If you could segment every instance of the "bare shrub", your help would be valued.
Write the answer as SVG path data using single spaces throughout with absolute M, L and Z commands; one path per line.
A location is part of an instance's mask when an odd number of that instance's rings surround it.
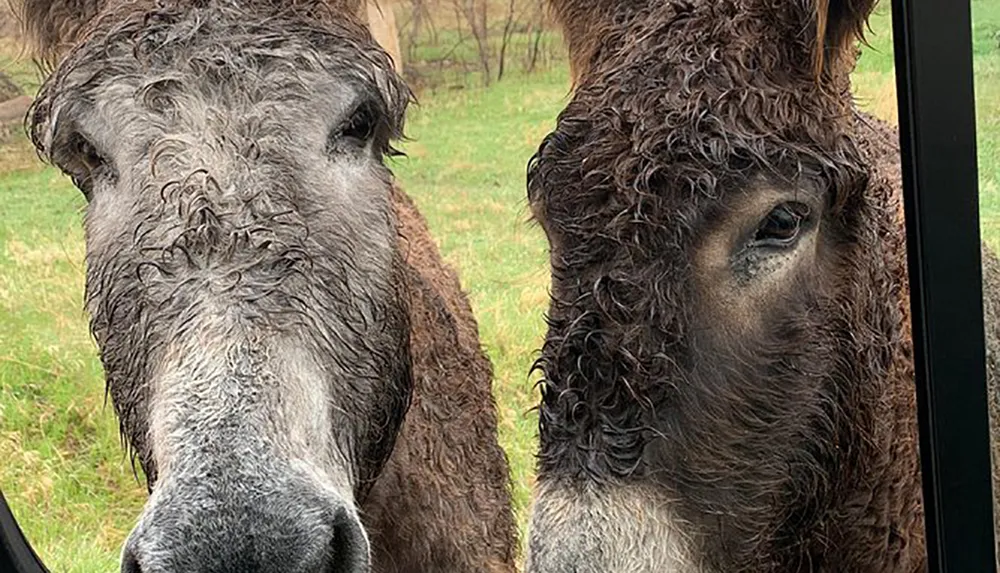
M 395 5 L 401 45 L 405 54 L 404 73 L 408 81 L 419 89 L 440 87 L 461 88 L 477 82 L 486 85 L 499 81 L 516 71 L 529 74 L 565 60 L 557 28 L 549 21 L 545 0 L 402 0 Z

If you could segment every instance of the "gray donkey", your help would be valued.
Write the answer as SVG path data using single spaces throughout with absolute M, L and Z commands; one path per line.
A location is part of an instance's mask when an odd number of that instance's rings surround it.
M 28 116 L 29 133 L 40 154 L 68 174 L 86 197 L 86 304 L 122 432 L 147 477 L 151 495 L 122 552 L 123 573 L 210 572 L 355 573 L 359 572 L 514 572 L 516 540 L 506 459 L 497 442 L 491 366 L 480 348 L 476 323 L 453 270 L 444 265 L 423 220 L 382 163 L 402 129 L 409 92 L 357 16 L 362 2 L 285 0 L 25 0 L 18 10 L 36 55 L 53 69 Z

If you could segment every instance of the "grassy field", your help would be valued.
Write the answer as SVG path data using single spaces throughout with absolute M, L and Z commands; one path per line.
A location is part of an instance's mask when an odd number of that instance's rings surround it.
M 78 192 L 57 171 L 40 165 L 23 139 L 0 148 L 0 461 L 0 484 L 32 541 L 54 572 L 115 571 L 121 542 L 141 509 L 145 496 L 121 450 L 112 408 L 104 404 L 102 372 L 82 313 L 83 253 L 80 217 L 84 203 Z M 529 411 L 537 397 L 527 371 L 541 344 L 548 283 L 546 247 L 540 230 L 528 223 L 524 184 L 524 165 L 568 98 L 567 70 L 559 68 L 529 77 L 512 76 L 488 89 L 447 90 L 424 94 L 408 120 L 407 157 L 392 165 L 403 185 L 421 206 L 448 261 L 458 268 L 478 314 L 483 342 L 495 364 L 497 395 L 501 412 L 501 440 L 511 460 L 520 522 L 526 521 L 536 435 L 536 418 Z M 1000 247 L 1000 30 L 1000 0 L 973 0 L 974 11 L 982 217 L 985 237 Z M 894 84 L 888 12 L 882 8 L 872 20 L 871 48 L 866 49 L 854 78 L 861 105 L 886 119 L 895 120 Z M 24 85 L 38 85 L 28 67 L 0 54 L 0 67 L 13 70 Z

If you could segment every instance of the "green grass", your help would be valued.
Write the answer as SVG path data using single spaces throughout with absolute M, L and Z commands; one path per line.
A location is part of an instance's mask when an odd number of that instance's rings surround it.
M 0 212 L 0 330 L 0 460 L 0 484 L 23 526 L 54 571 L 108 571 L 116 566 L 118 548 L 143 502 L 144 490 L 136 484 L 118 442 L 117 427 L 110 408 L 103 408 L 103 385 L 100 366 L 86 329 L 86 319 L 81 309 L 83 246 L 78 214 L 82 205 L 78 192 L 53 170 L 33 168 L 0 178 L 0 194 L 4 199 Z
M 141 509 L 146 490 L 135 481 L 119 444 L 113 410 L 104 403 L 101 371 L 82 310 L 82 235 L 79 216 L 84 203 L 70 183 L 51 168 L 40 167 L 23 139 L 0 149 L 0 338 L 0 484 L 32 541 L 55 572 L 86 572 L 115 570 L 121 543 Z M 537 397 L 528 371 L 542 340 L 548 281 L 546 245 L 539 229 L 528 223 L 524 183 L 524 165 L 566 101 L 568 82 L 565 68 L 529 76 L 517 73 L 488 89 L 441 90 L 425 93 L 409 118 L 407 134 L 413 139 L 402 146 L 409 156 L 392 164 L 404 187 L 420 205 L 447 260 L 458 269 L 479 319 L 483 343 L 494 363 L 502 440 L 512 465 L 518 516 L 524 526 L 532 481 L 537 418 L 529 412 Z M 1000 237 L 1000 92 L 1000 1 L 973 0 L 983 235 L 996 246 Z M 882 8 L 872 19 L 871 47 L 865 50 L 854 78 L 860 105 L 892 121 L 896 118 L 888 10 Z M 0 66 L 12 70 L 23 84 L 38 86 L 29 66 L 14 64 L 0 54 Z
M 992 248 L 1000 250 L 1000 3 L 996 0 L 972 0 L 973 32 L 973 45 L 977 126 L 977 149 L 980 186 L 980 215 L 983 238 Z M 892 46 L 891 17 L 887 2 L 882 2 L 870 22 L 872 30 L 867 37 L 871 46 L 864 50 L 854 75 L 855 92 L 861 107 L 896 124 L 895 83 Z
M 974 0 L 972 4 L 973 14 L 973 42 L 976 102 L 978 163 L 980 178 L 980 213 L 983 236 L 993 249 L 1000 250 L 1000 3 L 995 0 Z

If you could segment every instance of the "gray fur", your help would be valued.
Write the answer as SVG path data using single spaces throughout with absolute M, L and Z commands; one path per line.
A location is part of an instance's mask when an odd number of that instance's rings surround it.
M 399 135 L 408 95 L 384 54 L 353 20 L 320 26 L 290 10 L 250 22 L 238 5 L 208 2 L 194 9 L 164 1 L 158 9 L 125 4 L 116 15 L 97 21 L 46 84 L 31 115 L 34 143 L 87 191 L 87 306 L 121 427 L 146 473 L 153 493 L 125 548 L 123 571 L 332 571 L 367 571 L 370 549 L 356 509 L 391 451 L 410 393 L 407 308 L 390 195 L 391 177 L 381 162 L 390 138 Z M 374 136 L 362 144 L 339 135 L 362 99 L 373 105 Z M 84 139 L 94 152 L 80 151 Z
M 564 536 L 533 536 L 530 541 L 526 570 L 554 573 L 595 573 L 618 572 L 641 573 L 703 573 L 707 570 L 696 562 L 685 534 L 685 524 L 671 511 L 670 504 L 655 488 L 640 486 L 583 486 L 567 483 L 542 483 L 538 489 L 532 519 L 532 530 L 563 531 Z

